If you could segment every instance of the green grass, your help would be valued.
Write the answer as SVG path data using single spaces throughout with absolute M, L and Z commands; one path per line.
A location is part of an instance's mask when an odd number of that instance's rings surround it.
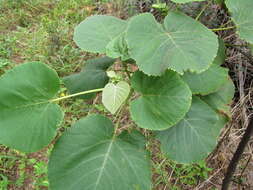
M 74 71 L 82 64 L 85 54 L 77 48 L 72 40 L 73 30 L 75 26 L 91 13 L 85 9 L 92 5 L 90 0 L 72 0 L 52 1 L 54 2 L 42 0 L 33 0 L 29 1 L 25 0 L 5 0 L 1 2 L 1 9 L 0 7 L 1 16 L 0 23 L 4 23 L 0 27 L 1 34 L 0 37 L 0 59 L 9 59 L 15 63 L 20 63 L 30 61 L 41 61 L 48 64 L 58 71 L 61 76 L 65 75 Z
M 43 0 L 0 0 L 0 76 L 9 69 L 19 64 L 30 61 L 40 61 L 47 64 L 56 70 L 61 77 L 80 70 L 85 60 L 94 56 L 86 53 L 77 48 L 72 39 L 74 27 L 91 14 L 96 13 L 94 0 L 63 0 L 59 1 Z M 28 190 L 47 190 L 49 185 L 47 177 L 47 160 L 51 150 L 45 149 L 38 153 L 28 155 L 0 146 L 0 190 L 17 190 L 28 189 L 27 185 L 30 185 Z M 182 185 L 195 185 L 200 180 L 206 179 L 210 170 L 203 162 L 195 165 L 180 165 L 164 158 L 160 152 L 152 150 L 154 155 L 153 164 L 153 172 L 154 190 L 163 189 L 179 190 Z M 99 101 L 94 105 L 91 103 L 80 100 L 68 100 L 60 103 L 65 113 L 65 119 L 60 131 L 63 131 L 73 123 L 88 113 L 94 112 L 107 113 L 105 109 Z M 61 96 L 66 93 L 66 89 L 63 87 L 58 95 Z M 111 0 L 104 0 L 99 3 L 116 2 Z M 117 1 L 115 5 L 121 5 L 125 1 Z

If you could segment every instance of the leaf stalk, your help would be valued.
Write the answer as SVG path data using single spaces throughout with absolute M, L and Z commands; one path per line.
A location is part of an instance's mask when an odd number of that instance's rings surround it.
M 236 28 L 236 26 L 232 26 L 228 27 L 220 28 L 210 29 L 213 31 L 219 31 L 228 30 Z
M 73 94 L 58 98 L 50 100 L 50 102 L 55 102 L 70 98 L 78 96 L 87 94 L 92 93 L 99 92 L 103 91 L 103 88 L 98 88 L 100 89 L 96 89 L 85 91 L 84 91 L 77 93 Z

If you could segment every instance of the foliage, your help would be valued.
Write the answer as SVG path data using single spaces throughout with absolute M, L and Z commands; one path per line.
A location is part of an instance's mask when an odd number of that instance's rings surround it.
M 108 83 L 104 88 L 102 96 L 102 101 L 105 107 L 113 114 L 117 113 L 116 112 L 124 102 L 127 98 L 130 92 L 130 87 L 127 82 L 121 81 L 115 85 L 112 83 Z
M 204 158 L 213 150 L 216 145 L 216 138 L 218 137 L 220 130 L 224 125 L 226 123 L 226 119 L 221 116 L 219 117 L 212 108 L 202 101 L 197 97 L 193 97 L 192 104 L 191 108 L 184 118 L 177 124 L 173 127 L 166 130 L 158 133 L 157 137 L 160 141 L 162 150 L 171 158 L 181 163 L 186 163 L 195 162 Z
M 245 0 L 242 2 L 240 2 L 236 0 L 226 0 L 225 3 L 228 9 L 231 13 L 232 14 L 232 18 L 237 28 L 237 32 L 241 38 L 245 40 L 250 43 L 253 43 L 253 35 L 252 37 L 253 29 L 253 19 L 252 21 L 253 13 L 252 14 L 253 1 L 251 0 Z
M 56 134 L 56 129 L 63 117 L 63 113 L 58 105 L 48 101 L 55 96 L 59 89 L 59 79 L 55 71 L 52 70 L 44 64 L 34 62 L 34 63 L 23 64 L 8 72 L 0 78 L 0 108 L 1 106 L 0 115 L 0 121 L 1 119 L 0 127 L 1 131 L 0 138 L 0 143 L 4 144 L 24 152 L 32 152 L 37 151 L 50 143 Z M 32 117 L 32 120 L 28 119 Z M 14 142 L 12 138 L 16 140 Z M 38 139 L 40 140 L 33 140 Z
M 171 69 L 181 74 L 188 70 L 200 73 L 208 68 L 216 55 L 218 48 L 218 44 L 217 37 L 209 30 L 200 23 L 189 17 L 181 13 L 175 12 L 169 12 L 169 14 L 165 17 L 163 25 L 156 22 L 154 17 L 150 14 L 146 13 L 135 16 L 130 19 L 126 37 L 126 41 L 129 47 L 129 52 L 131 57 L 136 60 L 136 63 L 141 71 L 149 75 L 162 75 L 167 68 Z M 149 46 L 143 50 L 143 46 Z
M 55 146 L 49 164 L 49 179 L 51 179 L 51 187 L 54 189 L 81 189 L 85 187 L 88 189 L 95 189 L 99 190 L 108 189 L 114 190 L 119 189 L 150 189 L 151 184 L 150 173 L 149 155 L 144 149 L 145 143 L 145 139 L 138 131 L 131 133 L 133 134 L 123 133 L 116 137 L 113 127 L 113 123 L 106 117 L 99 115 L 92 115 L 80 120 L 64 135 L 62 137 Z M 112 182 L 115 180 L 117 181 L 117 185 Z M 67 149 L 68 154 L 64 155 Z M 68 170 L 66 174 L 66 167 L 68 167 Z M 65 159 L 61 159 L 63 155 Z
M 63 79 L 65 85 L 70 93 L 72 94 L 80 92 L 94 89 L 98 88 L 102 88 L 108 83 L 109 79 L 109 78 L 106 73 L 106 70 L 113 64 L 115 60 L 111 58 L 107 57 L 101 57 L 103 58 L 92 59 L 87 61 L 86 65 L 80 73 L 74 74 L 68 76 Z M 88 99 L 89 99 L 93 98 L 95 94 L 93 93 L 94 94 L 90 94 L 79 96 L 79 98 Z
M 234 86 L 229 77 L 226 69 L 221 67 L 225 58 L 223 53 L 224 47 L 222 43 L 212 31 L 197 21 L 182 13 L 169 11 L 162 24 L 157 22 L 151 14 L 146 13 L 135 16 L 126 21 L 110 16 L 90 16 L 75 28 L 74 40 L 81 49 L 94 53 L 106 54 L 108 57 L 88 61 L 80 73 L 68 76 L 62 79 L 71 95 L 55 98 L 60 89 L 60 80 L 56 72 L 44 64 L 39 62 L 26 63 L 16 67 L 2 75 L 0 79 L 0 130 L 0 143 L 24 152 L 35 152 L 49 145 L 55 136 L 59 125 L 63 121 L 62 112 L 56 102 L 75 97 L 86 99 L 94 98 L 94 93 L 102 91 L 102 101 L 104 105 L 112 114 L 116 114 L 114 124 L 106 117 L 93 114 L 79 120 L 57 141 L 49 161 L 49 180 L 52 189 L 82 189 L 85 185 L 86 189 L 120 189 L 124 190 L 135 189 L 151 189 L 151 177 L 149 152 L 145 149 L 146 138 L 136 129 L 119 133 L 121 115 L 130 108 L 131 119 L 136 123 L 138 127 L 151 130 L 156 134 L 156 139 L 160 141 L 162 151 L 169 157 L 180 163 L 189 163 L 196 162 L 204 158 L 214 149 L 220 130 L 225 124 L 229 118 L 229 108 L 234 92 Z M 226 0 L 227 6 L 231 13 L 239 34 L 243 38 L 252 44 L 251 26 L 247 27 L 241 22 L 243 9 L 251 6 L 248 0 L 239 4 L 230 0 Z M 118 57 L 118 63 L 124 67 L 129 79 L 118 81 L 116 85 L 107 75 L 107 71 L 115 61 Z M 136 65 L 140 70 L 132 73 L 126 68 L 130 65 Z M 9 52 L 3 52 L 5 57 L 9 57 Z M 173 0 L 178 3 L 191 2 Z M 250 19 L 246 24 L 252 24 Z
M 185 115 L 189 110 L 191 102 L 192 94 L 189 88 L 183 81 L 178 74 L 172 71 L 166 71 L 166 73 L 160 77 L 151 77 L 146 75 L 141 72 L 136 72 L 132 77 L 132 81 L 131 83 L 133 87 L 137 92 L 141 93 L 141 97 L 131 102 L 130 106 L 130 110 L 132 118 L 138 125 L 140 127 L 147 129 L 157 130 L 161 130 L 166 129 L 174 125 L 180 121 Z

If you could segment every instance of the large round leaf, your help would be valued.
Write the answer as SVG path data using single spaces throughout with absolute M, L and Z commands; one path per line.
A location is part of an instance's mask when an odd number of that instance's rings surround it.
M 187 16 L 180 13 L 170 12 L 166 17 L 163 25 L 157 23 L 152 14 L 146 13 L 133 17 L 129 22 L 129 26 L 127 32 L 126 39 L 128 43 L 130 56 L 135 59 L 140 69 L 145 73 L 151 75 L 160 75 L 168 68 L 170 68 L 181 74 L 185 71 L 189 70 L 197 72 L 202 72 L 209 67 L 217 54 L 218 46 L 218 41 L 216 35 L 203 25 L 202 24 Z
M 198 74 L 189 72 L 186 72 L 182 77 L 184 81 L 188 84 L 193 94 L 199 94 L 204 95 L 212 93 L 216 91 L 220 88 L 221 88 L 224 83 L 228 80 L 228 69 L 226 69 L 215 64 L 212 64 L 210 68 L 207 70 L 203 72 Z
M 127 23 L 126 21 L 117 18 L 112 16 L 98 15 L 94 15 L 96 16 L 91 16 L 87 18 L 82 22 L 75 28 L 74 36 L 74 40 L 79 47 L 84 50 L 89 52 L 98 53 L 105 53 L 107 44 L 126 29 Z
M 48 101 L 55 96 L 59 89 L 59 79 L 55 71 L 52 70 L 44 64 L 34 62 L 20 65 L 16 67 L 5 74 L 0 79 L 0 143 L 24 152 L 34 152 L 44 147 L 49 144 L 56 134 L 56 130 L 63 117 L 62 111 L 59 106 Z
M 151 186 L 151 176 L 149 156 L 144 149 L 145 145 L 145 140 L 143 136 L 137 132 L 133 132 L 133 134 L 124 134 L 117 137 L 113 136 L 113 124 L 109 119 L 99 115 L 91 115 L 79 121 L 65 134 L 58 141 L 55 146 L 49 161 L 49 178 L 51 189 L 58 190 L 126 190 L 135 189 L 150 190 Z
M 230 116 L 230 105 L 232 102 L 233 96 L 234 98 L 235 89 L 234 85 L 231 79 L 229 78 L 228 78 L 222 87 L 217 91 L 213 93 L 206 96 L 201 97 L 202 100 L 204 101 L 215 110 L 220 113 Z
M 135 90 L 141 93 L 141 97 L 131 102 L 130 110 L 132 119 L 137 123 L 139 127 L 148 129 L 157 130 L 161 130 L 166 129 L 174 125 L 182 119 L 190 108 L 192 95 L 189 88 L 183 81 L 176 72 L 172 71 L 166 71 L 166 73 L 160 77 L 153 77 L 145 75 L 141 72 L 137 72 L 133 75 L 132 80 L 132 85 Z
M 250 43 L 253 43 L 253 10 L 252 12 L 253 6 L 253 1 L 251 0 L 240 0 L 242 1 L 236 0 L 226 0 L 225 3 L 228 9 L 232 14 L 232 18 L 235 23 L 237 27 L 237 31 L 240 37 Z
M 222 117 L 219 118 L 215 111 L 197 97 L 193 97 L 192 104 L 190 111 L 186 114 L 185 118 L 181 120 L 178 124 L 164 131 L 158 132 L 157 137 L 161 143 L 161 147 L 162 151 L 166 153 L 170 158 L 178 162 L 183 163 L 190 163 L 198 161 L 204 158 L 215 148 L 217 139 L 221 128 L 225 125 L 226 119 Z

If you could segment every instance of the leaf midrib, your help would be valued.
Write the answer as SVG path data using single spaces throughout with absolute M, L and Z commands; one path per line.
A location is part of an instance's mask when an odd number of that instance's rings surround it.
M 102 176 L 105 169 L 105 167 L 107 163 L 107 161 L 109 158 L 110 153 L 112 149 L 112 144 L 113 146 L 114 139 L 112 139 L 108 147 L 107 152 L 106 151 L 105 157 L 103 161 L 102 166 L 101 166 L 99 174 L 95 184 L 95 189 L 97 189 L 97 187 L 100 181 Z

